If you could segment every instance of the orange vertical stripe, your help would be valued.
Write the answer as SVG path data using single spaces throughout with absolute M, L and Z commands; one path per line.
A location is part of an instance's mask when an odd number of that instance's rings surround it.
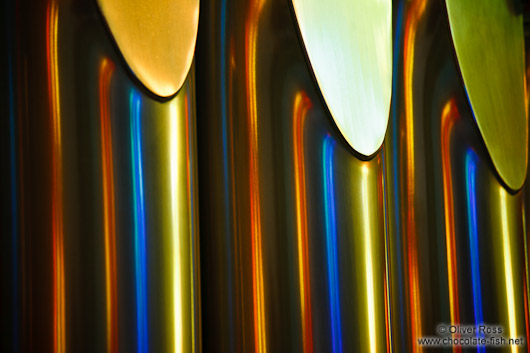
M 404 83 L 406 127 L 407 151 L 407 201 L 408 211 L 406 219 L 407 248 L 409 292 L 409 296 L 411 315 L 411 324 L 412 344 L 416 353 L 423 350 L 418 346 L 416 341 L 421 335 L 421 311 L 417 257 L 417 247 L 415 217 L 414 204 L 415 182 L 414 120 L 413 87 L 414 56 L 415 44 L 415 40 L 418 23 L 425 9 L 426 0 L 416 0 L 411 3 L 405 26 L 404 51 Z
M 102 167 L 103 197 L 104 225 L 105 266 L 106 280 L 106 299 L 107 311 L 106 315 L 107 331 L 107 352 L 112 353 L 118 352 L 117 294 L 116 247 L 114 184 L 112 146 L 112 134 L 110 118 L 109 95 L 109 87 L 114 69 L 114 65 L 109 59 L 104 58 L 100 66 L 99 88 L 100 100 L 101 147 Z
M 304 352 L 309 353 L 313 352 L 312 321 L 311 296 L 309 273 L 308 244 L 307 215 L 304 152 L 304 125 L 307 112 L 312 106 L 311 102 L 305 93 L 302 91 L 296 94 L 294 105 L 293 124 L 293 134 L 294 148 L 296 208 L 297 234 L 298 259 L 299 279 L 301 312 L 302 316 L 302 326 L 303 346 Z
M 460 117 L 455 102 L 453 98 L 445 104 L 442 112 L 441 123 L 441 143 L 442 163 L 444 192 L 446 244 L 447 254 L 448 278 L 451 319 L 452 324 L 457 324 L 460 322 L 459 315 L 458 287 L 457 278 L 457 262 L 455 238 L 454 210 L 452 172 L 450 157 L 450 141 L 452 129 L 456 120 Z M 453 351 L 460 351 L 460 347 L 455 347 Z
M 259 19 L 264 0 L 255 0 L 250 3 L 249 14 L 245 27 L 245 39 L 246 78 L 248 119 L 249 159 L 250 197 L 251 227 L 252 267 L 253 289 L 254 326 L 255 346 L 255 352 L 266 352 L 266 319 L 265 321 L 262 255 L 261 215 L 260 208 L 258 152 L 258 135 L 256 79 L 256 50 Z
M 49 93 L 52 134 L 52 227 L 53 265 L 53 334 L 54 352 L 61 353 L 65 351 L 65 304 L 64 273 L 64 252 L 63 245 L 64 241 L 63 228 L 63 196 L 61 118 L 59 91 L 58 60 L 57 40 L 58 34 L 58 9 L 56 1 L 52 1 L 48 4 L 47 13 L 47 34 L 46 38 L 48 73 L 48 89 Z

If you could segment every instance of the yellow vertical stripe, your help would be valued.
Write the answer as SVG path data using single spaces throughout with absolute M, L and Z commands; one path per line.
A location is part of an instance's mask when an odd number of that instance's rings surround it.
M 373 266 L 372 253 L 372 245 L 371 241 L 372 235 L 370 223 L 370 217 L 369 188 L 368 182 L 369 174 L 369 168 L 366 164 L 362 164 L 362 190 L 363 212 L 365 255 L 365 264 L 367 296 L 367 306 L 370 352 L 374 353 L 378 352 L 377 348 L 376 329 L 376 313 L 375 302 Z
M 512 261 L 510 243 L 510 233 L 508 219 L 507 200 L 508 194 L 501 185 L 500 187 L 501 205 L 502 238 L 503 242 L 504 268 L 506 288 L 507 302 L 509 325 L 509 334 L 511 338 L 517 338 L 516 325 L 516 320 L 515 301 L 512 266 Z M 511 352 L 517 352 L 517 346 L 511 345 Z
M 179 101 L 176 99 L 170 104 L 170 126 L 169 130 L 170 156 L 171 199 L 171 209 L 172 231 L 171 241 L 172 267 L 172 284 L 173 326 L 174 341 L 173 352 L 178 353 L 183 352 L 183 309 L 181 293 L 182 289 L 181 274 L 181 249 L 180 244 L 181 230 L 180 209 L 179 205 L 180 191 L 179 182 L 181 178 L 179 167 L 183 164 L 180 148 L 180 139 L 182 135 L 179 122 L 183 117 L 179 115 L 177 105 Z

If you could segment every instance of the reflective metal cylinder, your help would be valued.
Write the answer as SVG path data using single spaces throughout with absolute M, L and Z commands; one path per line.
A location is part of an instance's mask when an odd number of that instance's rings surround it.
M 306 60 L 289 3 L 273 1 L 225 1 L 207 4 L 202 8 L 203 24 L 199 31 L 197 54 L 197 95 L 201 229 L 201 259 L 203 306 L 204 350 L 273 352 L 278 351 L 383 351 L 389 349 L 387 263 L 386 259 L 384 165 L 382 152 L 370 161 L 362 161 L 339 134 L 321 97 Z
M 395 351 L 424 351 L 417 339 L 427 337 L 456 338 L 470 337 L 449 331 L 459 326 L 501 325 L 504 338 L 525 338 L 528 325 L 525 256 L 525 233 L 523 223 L 522 191 L 507 188 L 495 169 L 478 128 L 461 77 L 459 64 L 456 59 L 444 2 L 431 1 L 398 1 L 394 7 L 395 24 L 394 99 L 385 146 L 389 192 L 389 219 L 392 330 Z M 522 351 L 525 347 L 505 345 L 499 348 L 505 351 Z M 447 345 L 447 350 L 460 351 L 465 347 Z M 471 337 L 489 337 L 489 335 L 476 334 Z M 477 351 L 483 351 L 489 347 L 479 346 Z
M 390 119 L 383 145 L 369 158 L 356 152 L 337 126 L 314 72 L 291 0 L 230 0 L 202 1 L 195 59 L 181 89 L 164 99 L 149 91 L 128 66 L 135 53 L 148 61 L 150 53 L 137 48 L 123 56 L 123 45 L 135 43 L 130 37 L 117 45 L 113 26 L 95 0 L 49 0 L 34 4 L 26 0 L 5 3 L 3 76 L 2 117 L 0 124 L 1 191 L 0 246 L 0 351 L 13 352 L 365 352 L 416 352 L 433 349 L 419 342 L 424 338 L 486 337 L 455 332 L 462 326 L 500 326 L 495 338 L 523 339 L 526 345 L 503 344 L 495 349 L 514 352 L 528 350 L 530 257 L 528 241 L 530 187 L 511 189 L 505 176 L 520 177 L 522 168 L 499 174 L 498 169 L 511 166 L 491 150 L 504 147 L 493 129 L 481 131 L 471 97 L 472 84 L 466 86 L 450 16 L 477 19 L 458 8 L 450 15 L 446 0 L 393 0 L 393 74 Z M 363 37 L 361 31 L 322 43 L 322 36 L 310 36 L 316 49 L 341 51 L 343 41 Z M 171 91 L 163 82 L 182 78 L 170 61 L 168 75 L 146 70 L 162 93 Z M 483 41 L 485 54 L 477 53 L 476 61 L 494 59 L 486 49 L 489 38 L 478 31 L 458 37 Z M 484 87 L 494 86 L 493 77 L 508 77 L 503 66 L 484 72 Z M 317 10 L 306 23 L 328 33 L 329 18 L 320 18 Z M 508 93 L 502 100 L 492 95 L 493 107 L 513 104 Z M 148 3 L 160 14 L 169 2 Z M 445 345 L 442 350 L 459 352 L 469 347 Z M 510 124 L 509 116 L 483 121 Z M 347 100 L 350 94 L 330 87 L 330 91 Z M 353 62 L 358 63 L 369 57 L 360 51 Z M 516 2 L 506 2 L 507 10 L 516 13 Z M 485 345 L 471 348 L 481 353 L 493 348 Z M 488 18 L 493 28 L 504 25 Z M 179 58 L 191 58 L 191 48 Z M 157 24 L 147 20 L 151 33 Z M 340 116 L 346 126 L 351 116 Z M 155 52 L 168 54 L 162 45 Z M 376 106 L 379 113 L 389 106 Z
M 8 55 L 9 67 L 9 133 L 9 164 L 5 164 L 9 176 L 9 259 L 5 263 L 12 292 L 5 303 L 9 310 L 2 319 L 13 323 L 5 339 L 6 351 L 73 352 L 97 352 L 200 351 L 200 317 L 195 105 L 195 77 L 192 68 L 182 89 L 173 98 L 159 99 L 145 89 L 126 66 L 93 1 L 51 1 L 34 4 L 25 1 L 11 4 L 8 9 L 10 44 Z

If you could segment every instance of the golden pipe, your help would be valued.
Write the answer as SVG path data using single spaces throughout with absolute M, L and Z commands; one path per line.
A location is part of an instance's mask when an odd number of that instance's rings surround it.
M 498 309 L 494 311 L 499 324 L 503 327 L 502 336 L 508 339 L 524 338 L 527 331 L 526 324 L 526 313 L 522 313 L 525 306 L 525 286 L 526 270 L 524 248 L 525 243 L 524 236 L 524 219 L 522 215 L 523 210 L 522 193 L 511 194 L 491 174 L 489 178 L 488 197 L 492 214 L 489 222 L 491 231 L 488 238 L 491 242 L 491 246 L 497 250 L 492 253 L 495 269 L 493 276 L 495 288 L 495 296 L 497 297 Z M 522 351 L 523 347 L 515 345 L 506 345 L 503 350 L 514 352 Z
M 383 174 L 382 157 L 381 152 L 373 160 L 365 162 L 352 157 L 346 159 L 349 165 L 348 172 L 349 184 L 340 183 L 341 179 L 336 181 L 337 192 L 342 189 L 348 187 L 350 196 L 346 202 L 351 216 L 349 235 L 351 246 L 348 257 L 351 257 L 353 278 L 347 279 L 353 291 L 350 295 L 346 290 L 342 294 L 343 298 L 356 298 L 352 304 L 354 309 L 355 316 L 341 318 L 345 321 L 355 320 L 356 324 L 356 333 L 359 337 L 355 340 L 361 351 L 373 353 L 377 352 L 390 351 L 392 343 L 390 333 L 387 329 L 388 308 L 387 301 L 388 290 L 385 229 L 386 228 Z
M 183 87 L 172 100 L 159 106 L 160 115 L 165 117 L 162 122 L 167 128 L 167 133 L 160 135 L 159 143 L 167 148 L 166 156 L 168 168 L 162 173 L 163 181 L 169 191 L 169 200 L 162 199 L 162 203 L 170 205 L 170 212 L 164 222 L 167 226 L 167 232 L 164 236 L 166 240 L 165 263 L 165 273 L 168 285 L 167 292 L 168 305 L 171 309 L 168 319 L 169 352 L 201 352 L 199 292 L 198 261 L 198 235 L 196 199 L 196 169 L 194 160 L 195 152 L 195 132 L 194 127 L 195 115 L 193 106 L 194 102 L 194 77 L 193 68 Z
M 514 272 L 512 268 L 514 262 L 518 264 L 515 255 L 512 258 L 512 248 L 514 245 L 514 235 L 511 233 L 513 225 L 510 225 L 508 217 L 508 203 L 510 198 L 513 203 L 513 197 L 510 197 L 504 187 L 500 186 L 499 185 L 501 221 L 502 246 L 504 277 L 506 294 L 506 303 L 508 327 L 508 338 L 518 338 L 519 332 L 518 332 L 516 312 L 515 307 L 514 278 Z M 517 352 L 518 350 L 516 345 L 511 345 L 511 352 Z

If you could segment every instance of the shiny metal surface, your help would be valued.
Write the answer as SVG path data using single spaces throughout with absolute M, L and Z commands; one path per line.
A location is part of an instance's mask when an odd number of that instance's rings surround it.
M 8 93 L 0 96 L 4 119 L 0 119 L 0 325 L 0 352 L 15 352 L 428 352 L 436 349 L 419 344 L 422 337 L 459 338 L 438 333 L 439 325 L 502 325 L 502 338 L 530 338 L 528 224 L 530 195 L 527 184 L 517 191 L 510 190 L 497 171 L 476 121 L 460 71 L 443 0 L 402 0 L 393 2 L 392 98 L 388 128 L 382 147 L 367 160 L 352 149 L 337 128 L 307 60 L 296 17 L 288 0 L 202 2 L 196 56 L 181 90 L 171 99 L 160 99 L 146 90 L 130 73 L 93 0 L 52 0 L 30 5 L 27 0 L 6 3 L 4 80 L 0 81 Z M 524 352 L 527 345 L 495 347 L 475 346 L 472 351 Z M 446 346 L 439 350 L 454 352 L 468 351 L 466 347 Z
M 193 352 L 201 350 L 197 186 L 195 118 L 195 80 L 193 66 L 178 95 L 165 102 L 159 101 L 141 87 L 121 61 L 94 2 L 49 0 L 35 5 L 32 12 L 20 11 L 30 3 L 24 2 L 12 8 L 10 15 L 19 20 L 11 22 L 18 45 L 11 47 L 13 78 L 9 87 L 13 97 L 10 101 L 13 145 L 10 167 L 17 183 L 10 198 L 14 213 L 9 234 L 10 250 L 17 257 L 8 262 L 15 274 L 9 284 L 16 302 L 9 302 L 9 319 L 14 321 L 0 348 L 4 352 Z M 7 313 L 7 306 L 2 305 L 2 313 Z
M 371 156 L 379 149 L 383 141 L 387 127 L 391 94 L 392 70 L 392 17 L 390 0 L 350 1 L 346 0 L 327 2 L 316 0 L 292 0 L 295 14 L 310 64 L 332 117 L 348 143 L 358 152 L 366 156 Z
M 394 88 L 395 92 L 388 132 L 384 146 L 388 187 L 388 220 L 392 329 L 395 352 L 421 352 L 433 349 L 419 344 L 418 337 L 440 337 L 438 325 L 474 325 L 493 322 L 503 327 L 505 337 L 527 336 L 528 322 L 515 308 L 527 313 L 526 272 L 524 242 L 525 237 L 522 198 L 522 192 L 514 193 L 506 188 L 492 163 L 468 102 L 466 90 L 459 76 L 459 63 L 454 56 L 449 25 L 443 14 L 444 6 L 440 1 L 399 1 L 394 8 L 397 26 L 395 30 Z M 522 346 L 503 346 L 500 351 L 525 351 Z M 445 350 L 455 352 L 464 351 L 464 347 L 449 347 Z M 479 346 L 476 351 L 488 351 L 491 347 Z
M 211 3 L 201 9 L 204 20 L 197 46 L 197 98 L 199 156 L 199 171 L 201 226 L 202 292 L 217 294 L 203 296 L 203 331 L 204 351 L 233 352 L 272 352 L 285 351 L 308 352 L 385 351 L 391 347 L 388 324 L 388 294 L 383 175 L 383 156 L 377 153 L 371 161 L 364 162 L 352 155 L 351 149 L 340 135 L 319 96 L 318 87 L 312 78 L 288 3 L 282 0 L 241 1 Z
M 525 110 L 525 78 L 524 37 L 522 15 L 515 13 L 514 5 L 510 1 L 482 0 L 472 1 L 446 0 L 448 14 L 451 32 L 459 65 L 476 121 L 497 171 L 506 184 L 513 190 L 521 189 L 526 177 L 528 160 L 528 151 L 525 147 L 528 139 L 528 123 Z
M 181 88 L 188 74 L 193 58 L 198 27 L 199 11 L 199 0 L 146 1 L 142 0 L 98 0 L 97 2 L 102 12 L 120 51 L 135 76 L 150 90 L 155 94 L 162 97 L 172 96 Z

